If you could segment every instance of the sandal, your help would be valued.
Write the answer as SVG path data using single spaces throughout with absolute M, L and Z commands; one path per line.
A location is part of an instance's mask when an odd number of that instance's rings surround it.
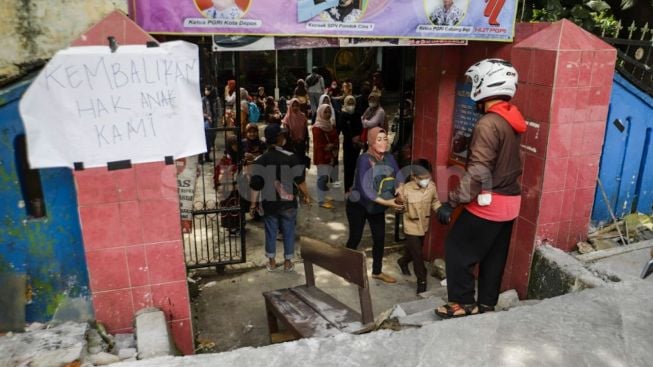
M 328 201 L 322 202 L 319 206 L 326 209 L 333 209 L 334 207 L 333 203 Z
M 467 316 L 475 315 L 479 313 L 479 307 L 475 304 L 461 304 L 453 302 L 444 305 L 435 309 L 435 314 L 444 319 L 455 318 Z
M 478 304 L 479 313 L 482 314 L 488 312 L 494 312 L 495 310 L 495 306 L 490 306 L 482 304 Z
M 397 280 L 393 277 L 387 274 L 383 273 L 378 273 L 380 274 L 372 274 L 372 278 L 383 281 L 383 282 L 391 284 L 397 282 Z

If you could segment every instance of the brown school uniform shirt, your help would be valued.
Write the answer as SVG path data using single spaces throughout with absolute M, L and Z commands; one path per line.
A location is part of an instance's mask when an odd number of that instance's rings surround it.
M 424 236 L 430 226 L 430 217 L 431 211 L 435 211 L 442 206 L 437 195 L 437 191 L 435 183 L 432 180 L 426 188 L 422 188 L 414 181 L 412 180 L 401 187 L 399 190 L 404 199 L 405 211 L 403 216 L 404 230 L 405 234 L 416 236 Z

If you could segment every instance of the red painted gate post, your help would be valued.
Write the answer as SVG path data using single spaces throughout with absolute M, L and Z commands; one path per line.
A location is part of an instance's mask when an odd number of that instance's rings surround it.
M 78 198 L 81 226 L 96 319 L 104 324 L 110 333 L 132 332 L 134 324 L 134 313 L 142 308 L 154 306 L 164 311 L 176 346 L 185 354 L 193 354 L 194 342 L 182 241 L 175 165 L 167 165 L 163 162 L 136 164 L 132 168 L 110 171 L 105 168 L 92 168 L 74 172 Z M 119 44 L 144 44 L 149 41 L 157 41 L 121 12 L 115 10 L 74 42 L 71 46 L 96 45 L 108 45 L 107 36 L 113 36 Z
M 566 19 L 552 24 L 512 47 L 511 60 L 522 75 L 519 87 L 520 105 L 529 124 L 528 131 L 522 139 L 524 158 L 524 169 L 522 178 L 523 196 L 520 215 L 513 234 L 512 247 L 504 283 L 505 287 L 516 288 L 521 296 L 525 296 L 528 285 L 531 259 L 534 247 L 545 242 L 564 251 L 572 251 L 578 241 L 586 240 L 595 191 L 616 59 L 616 49 Z
M 523 197 L 520 215 L 514 228 L 510 251 L 503 282 L 503 289 L 515 288 L 522 298 L 526 296 L 532 255 L 535 247 L 545 241 L 566 251 L 572 250 L 576 243 L 586 237 L 595 190 L 616 57 L 616 49 L 567 20 L 549 24 L 517 24 L 514 44 L 500 44 L 488 42 L 471 42 L 465 47 L 421 47 L 417 49 L 415 115 L 412 146 L 413 157 L 428 157 L 436 169 L 436 179 L 441 199 L 445 199 L 450 176 L 448 160 L 451 145 L 452 123 L 456 82 L 464 80 L 463 75 L 468 66 L 484 58 L 495 57 L 507 59 L 514 64 L 520 75 L 520 83 L 513 103 L 519 107 L 529 123 L 528 131 L 522 137 L 524 168 L 522 177 Z M 448 228 L 437 223 L 432 218 L 432 229 L 426 240 L 425 254 L 429 260 L 444 256 L 443 243 Z

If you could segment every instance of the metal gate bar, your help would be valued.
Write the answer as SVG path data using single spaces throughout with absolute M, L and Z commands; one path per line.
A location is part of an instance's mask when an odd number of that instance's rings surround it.
M 226 147 L 228 136 L 233 135 L 240 144 L 241 138 L 239 81 L 236 77 L 235 127 L 219 126 L 219 122 L 215 121 L 213 127 L 206 130 L 207 135 L 214 137 L 215 146 L 209 157 L 212 161 L 197 165 L 199 172 L 195 183 L 191 230 L 183 235 L 186 268 L 190 269 L 210 267 L 221 269 L 224 265 L 242 263 L 246 261 L 245 217 L 246 210 L 243 206 L 244 202 L 239 193 L 235 198 L 231 196 L 234 190 L 238 192 L 238 178 L 242 173 L 242 159 L 238 157 L 232 157 L 237 170 L 231 182 L 219 182 L 215 176 L 220 171 L 215 168 L 220 162 L 222 147 Z M 237 55 L 235 66 L 236 75 L 239 75 L 239 55 Z M 226 107 L 220 121 L 225 121 Z

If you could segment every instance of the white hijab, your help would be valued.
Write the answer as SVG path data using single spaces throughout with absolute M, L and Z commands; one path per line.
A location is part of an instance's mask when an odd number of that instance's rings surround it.
M 332 125 L 335 126 L 336 124 L 336 117 L 335 110 L 332 103 L 331 97 L 326 94 L 324 94 L 320 96 L 317 108 L 319 108 L 319 106 L 323 104 L 325 98 L 329 98 L 329 105 L 331 108 L 331 116 L 330 120 Z

